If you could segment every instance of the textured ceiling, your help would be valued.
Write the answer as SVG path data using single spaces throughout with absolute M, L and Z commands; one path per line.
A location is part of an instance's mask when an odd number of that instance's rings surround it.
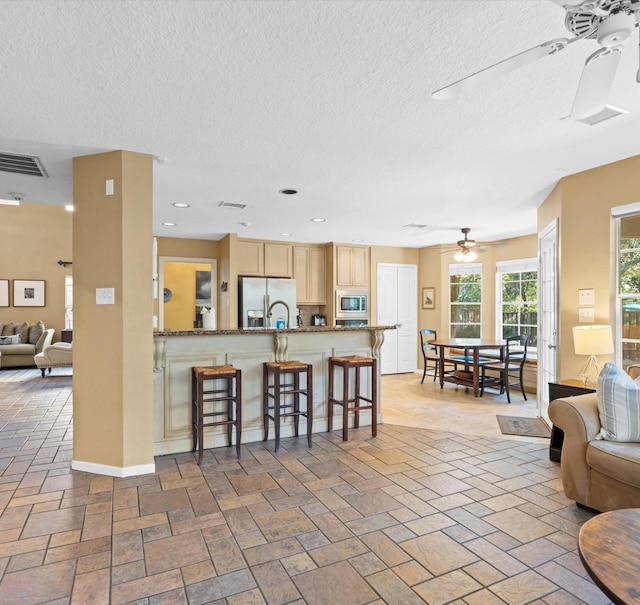
M 640 153 L 640 86 L 635 83 L 638 56 L 636 31 L 622 59 L 610 101 L 632 113 L 592 127 L 567 120 L 584 61 L 598 46 L 586 39 L 453 101 L 433 101 L 431 91 L 546 40 L 564 36 L 564 9 L 547 0 L 435 0 L 157 1 L 3 1 L 0 5 L 3 33 L 2 82 L 0 88 L 0 150 L 39 154 L 51 178 L 41 179 L 0 173 L 0 198 L 21 191 L 27 201 L 60 204 L 71 202 L 71 156 L 125 148 L 168 159 L 154 165 L 154 229 L 155 235 L 215 239 L 230 231 L 248 237 L 314 242 L 362 240 L 370 244 L 420 247 L 459 239 L 459 228 L 468 226 L 477 240 L 493 240 L 536 232 L 536 210 L 560 177 Z M 219 207 L 220 201 L 248 205 L 243 211 Z M 278 194 L 281 188 L 297 188 L 296 197 Z M 192 204 L 186 211 L 171 207 L 173 201 Z M 311 223 L 313 217 L 327 218 L 324 224 Z M 407 224 L 429 225 L 420 230 Z

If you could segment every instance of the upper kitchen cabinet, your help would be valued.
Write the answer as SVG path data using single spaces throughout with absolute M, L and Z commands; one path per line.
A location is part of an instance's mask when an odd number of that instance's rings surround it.
M 323 246 L 311 246 L 293 245 L 293 275 L 296 280 L 297 292 L 297 304 L 320 305 L 326 304 L 326 248 Z
M 292 245 L 276 242 L 264 242 L 257 240 L 237 240 L 237 271 L 240 276 L 258 276 L 292 278 L 293 273 L 293 262 Z
M 358 287 L 368 289 L 369 283 L 369 251 L 368 247 L 360 246 L 350 246 L 336 245 L 336 285 L 339 287 Z

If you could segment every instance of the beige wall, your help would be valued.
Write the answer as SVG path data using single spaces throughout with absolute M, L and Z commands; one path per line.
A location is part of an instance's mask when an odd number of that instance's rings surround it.
M 164 329 L 171 330 L 193 330 L 196 313 L 196 271 L 211 271 L 211 265 L 207 263 L 177 262 L 166 261 L 164 265 L 164 288 L 169 288 L 172 292 L 172 297 L 168 302 L 164 302 Z
M 561 182 L 540 207 L 538 214 L 538 230 L 544 229 L 554 217 L 559 219 L 558 251 L 559 255 L 559 330 L 558 347 L 559 379 L 575 378 L 586 361 L 584 357 L 575 355 L 573 347 L 572 327 L 578 324 L 578 289 L 593 288 L 595 292 L 595 323 L 615 325 L 615 274 L 616 268 L 614 231 L 611 207 L 640 202 L 640 155 L 631 158 L 563 178 Z M 604 362 L 607 358 L 603 356 L 599 362 Z
M 72 213 L 66 211 L 60 206 L 22 202 L 19 206 L 0 205 L 0 242 L 2 242 L 2 252 L 0 260 L 0 279 L 10 279 L 10 307 L 0 307 L 0 323 L 18 323 L 24 321 L 31 323 L 42 320 L 47 328 L 55 328 L 54 342 L 60 339 L 60 330 L 65 328 L 64 295 L 64 276 L 72 274 L 72 266 L 64 267 L 58 264 L 58 260 L 72 261 Z M 45 307 L 13 307 L 13 290 L 12 283 L 13 279 L 45 280 Z

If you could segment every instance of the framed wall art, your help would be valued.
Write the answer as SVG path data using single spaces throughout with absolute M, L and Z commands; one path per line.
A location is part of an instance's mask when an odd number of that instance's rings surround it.
M 13 305 L 23 307 L 27 306 L 36 307 L 41 307 L 45 306 L 45 280 L 13 280 Z
M 431 287 L 427 287 L 422 289 L 422 309 L 435 309 L 435 288 Z
M 0 279 L 0 307 L 9 307 L 9 279 Z

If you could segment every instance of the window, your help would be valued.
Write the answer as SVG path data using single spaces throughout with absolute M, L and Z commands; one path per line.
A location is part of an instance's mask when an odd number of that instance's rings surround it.
M 65 278 L 65 329 L 73 329 L 73 280 L 72 276 L 67 275 Z
M 617 223 L 618 241 L 618 265 L 617 269 L 618 279 L 617 297 L 619 331 L 617 340 L 621 345 L 622 363 L 624 368 L 633 363 L 640 363 L 640 215 L 618 217 Z
M 500 262 L 496 262 L 496 299 L 497 303 L 496 318 L 496 334 L 502 339 L 517 335 L 529 335 L 529 348 L 535 350 L 537 346 L 537 334 L 538 308 L 537 303 L 538 271 L 538 262 L 536 258 Z
M 482 263 L 461 263 L 449 265 L 450 285 L 450 301 L 449 305 L 450 311 L 450 338 L 481 338 L 481 313 L 482 291 Z

